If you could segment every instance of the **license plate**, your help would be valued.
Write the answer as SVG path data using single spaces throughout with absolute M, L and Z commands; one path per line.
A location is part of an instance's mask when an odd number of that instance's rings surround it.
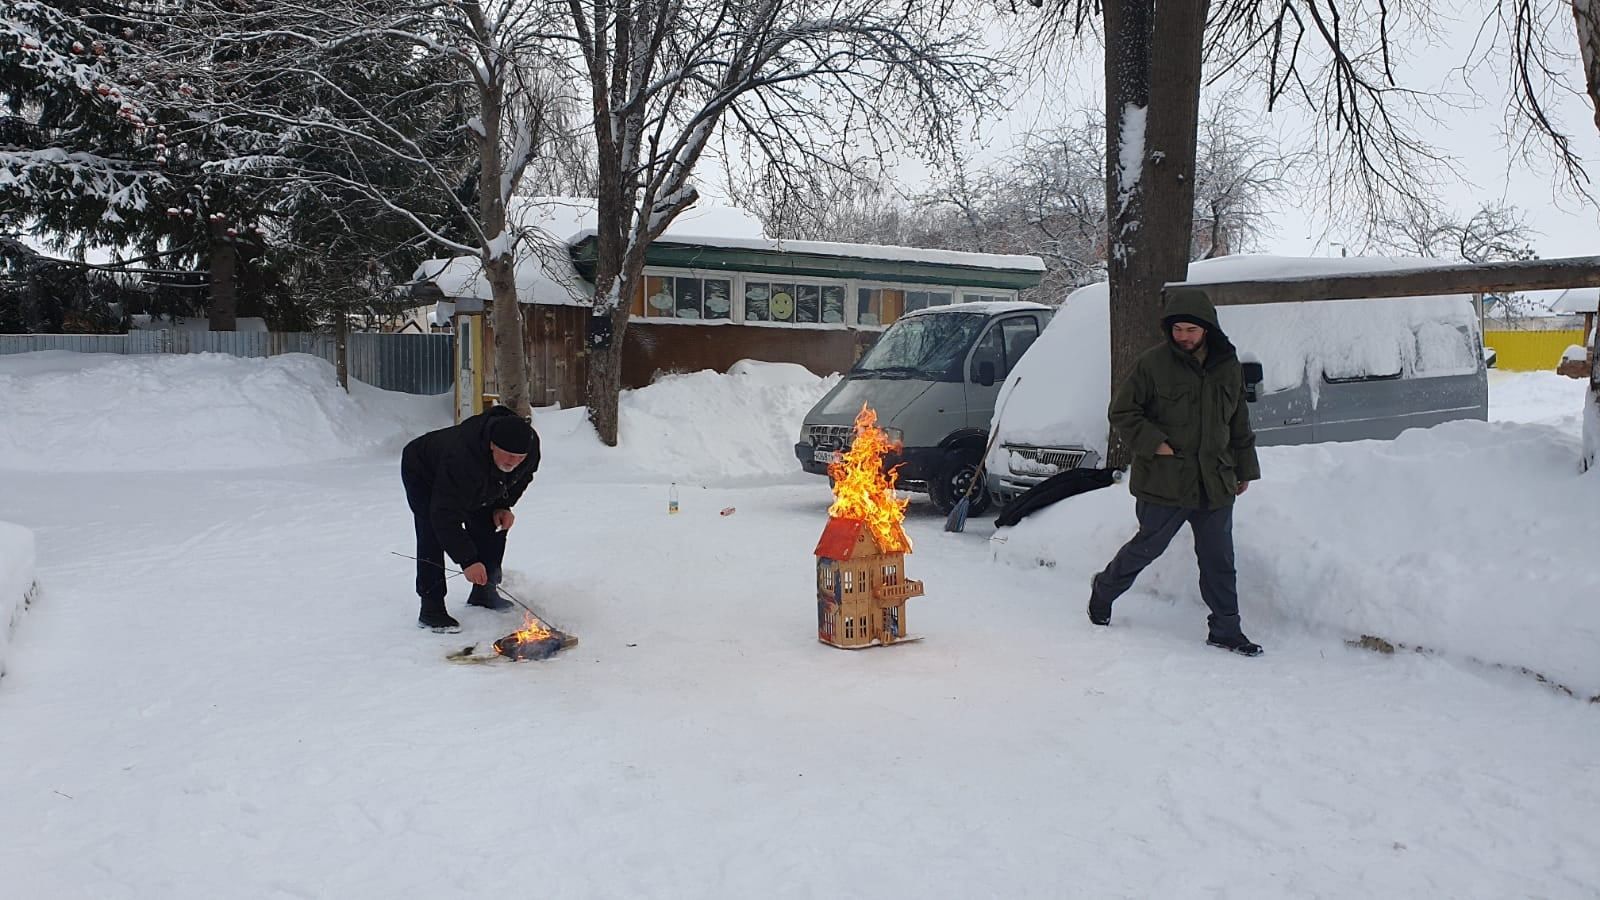
M 824 449 L 814 450 L 813 458 L 816 463 L 830 464 L 838 462 L 841 456 L 840 452 Z

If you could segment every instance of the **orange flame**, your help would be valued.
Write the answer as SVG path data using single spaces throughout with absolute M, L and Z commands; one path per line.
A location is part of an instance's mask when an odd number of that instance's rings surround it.
M 529 643 L 539 641 L 550 637 L 554 634 L 544 623 L 525 611 L 523 627 L 510 636 L 511 640 L 509 643 Z
M 863 520 L 884 552 L 911 552 L 911 544 L 901 525 L 909 500 L 896 497 L 897 468 L 885 472 L 883 462 L 885 455 L 897 446 L 890 442 L 885 432 L 876 426 L 876 412 L 864 404 L 855 421 L 855 438 L 849 450 L 829 466 L 829 474 L 834 480 L 835 500 L 829 510 L 829 517 Z

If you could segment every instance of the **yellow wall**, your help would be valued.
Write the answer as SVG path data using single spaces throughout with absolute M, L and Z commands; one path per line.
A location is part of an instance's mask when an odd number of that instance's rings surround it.
M 1497 368 L 1504 370 L 1525 371 L 1555 371 L 1566 348 L 1574 344 L 1583 345 L 1586 336 L 1581 329 L 1558 331 L 1502 331 L 1490 330 L 1484 332 L 1484 343 L 1495 350 L 1497 355 Z

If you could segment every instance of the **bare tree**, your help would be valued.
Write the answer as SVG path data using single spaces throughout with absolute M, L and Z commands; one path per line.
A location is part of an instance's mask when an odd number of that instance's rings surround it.
M 908 203 L 893 187 L 891 175 L 885 170 L 880 159 L 800 170 L 774 165 L 755 157 L 747 146 L 735 158 L 724 154 L 724 170 L 730 201 L 758 217 L 769 237 L 799 240 L 816 240 L 897 245 L 905 242 L 901 224 Z
M 1500 203 L 1485 203 L 1464 220 L 1435 204 L 1418 202 L 1379 220 L 1373 232 L 1372 243 L 1378 249 L 1409 255 L 1433 258 L 1451 258 L 1474 263 L 1537 258 L 1531 242 L 1537 233 L 1527 222 L 1524 214 L 1517 206 Z
M 796 171 L 842 158 L 841 146 L 858 137 L 934 150 L 948 146 L 962 110 L 981 106 L 996 83 L 997 65 L 967 50 L 976 44 L 974 29 L 963 26 L 954 4 L 943 0 L 905 0 L 890 4 L 866 0 L 568 0 L 566 30 L 573 36 L 575 73 L 589 87 L 598 165 L 595 297 L 589 340 L 588 414 L 603 442 L 616 444 L 622 349 L 631 298 L 641 285 L 645 248 L 699 198 L 692 175 L 720 128 L 741 137 L 776 171 Z
M 1210 258 L 1251 250 L 1263 234 L 1277 205 L 1296 184 L 1295 173 L 1311 160 L 1309 151 L 1286 151 L 1257 124 L 1248 121 L 1246 113 L 1233 101 L 1213 101 L 1201 116 L 1197 141 L 1195 184 L 1195 216 L 1191 258 Z
M 494 356 L 502 403 L 525 416 L 529 412 L 524 345 L 515 277 L 516 257 L 552 243 L 547 236 L 517 227 L 507 210 L 531 171 L 552 173 L 553 146 L 568 140 L 567 118 L 574 100 L 554 73 L 548 7 L 515 0 L 343 0 L 319 4 L 269 0 L 247 6 L 216 0 L 195 3 L 202 14 L 151 66 L 182 77 L 224 123 L 259 134 L 258 151 L 230 161 L 229 168 L 241 177 L 293 184 L 296 190 L 333 196 L 354 194 L 406 220 L 436 248 L 480 258 L 493 297 Z M 391 52 L 401 46 L 417 68 L 438 73 L 429 90 L 447 89 L 457 97 L 457 115 L 439 131 L 421 133 L 398 125 L 411 98 L 398 95 L 376 105 L 350 90 L 351 65 L 367 53 Z M 383 175 L 396 167 L 411 174 L 400 187 Z M 281 135 L 302 149 L 293 159 L 283 156 Z M 297 91 L 261 90 L 263 84 L 297 85 Z M 445 208 L 442 219 L 421 210 Z M 303 101 L 307 93 L 317 98 L 309 109 Z M 319 167 L 317 158 L 337 162 Z

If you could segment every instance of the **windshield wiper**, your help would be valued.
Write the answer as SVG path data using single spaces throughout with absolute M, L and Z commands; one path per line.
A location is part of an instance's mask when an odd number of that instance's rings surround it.
M 916 376 L 929 377 L 929 373 L 922 369 L 910 366 L 888 366 L 879 368 L 865 369 L 860 369 L 853 373 L 857 375 L 889 377 L 900 377 L 907 378 Z

